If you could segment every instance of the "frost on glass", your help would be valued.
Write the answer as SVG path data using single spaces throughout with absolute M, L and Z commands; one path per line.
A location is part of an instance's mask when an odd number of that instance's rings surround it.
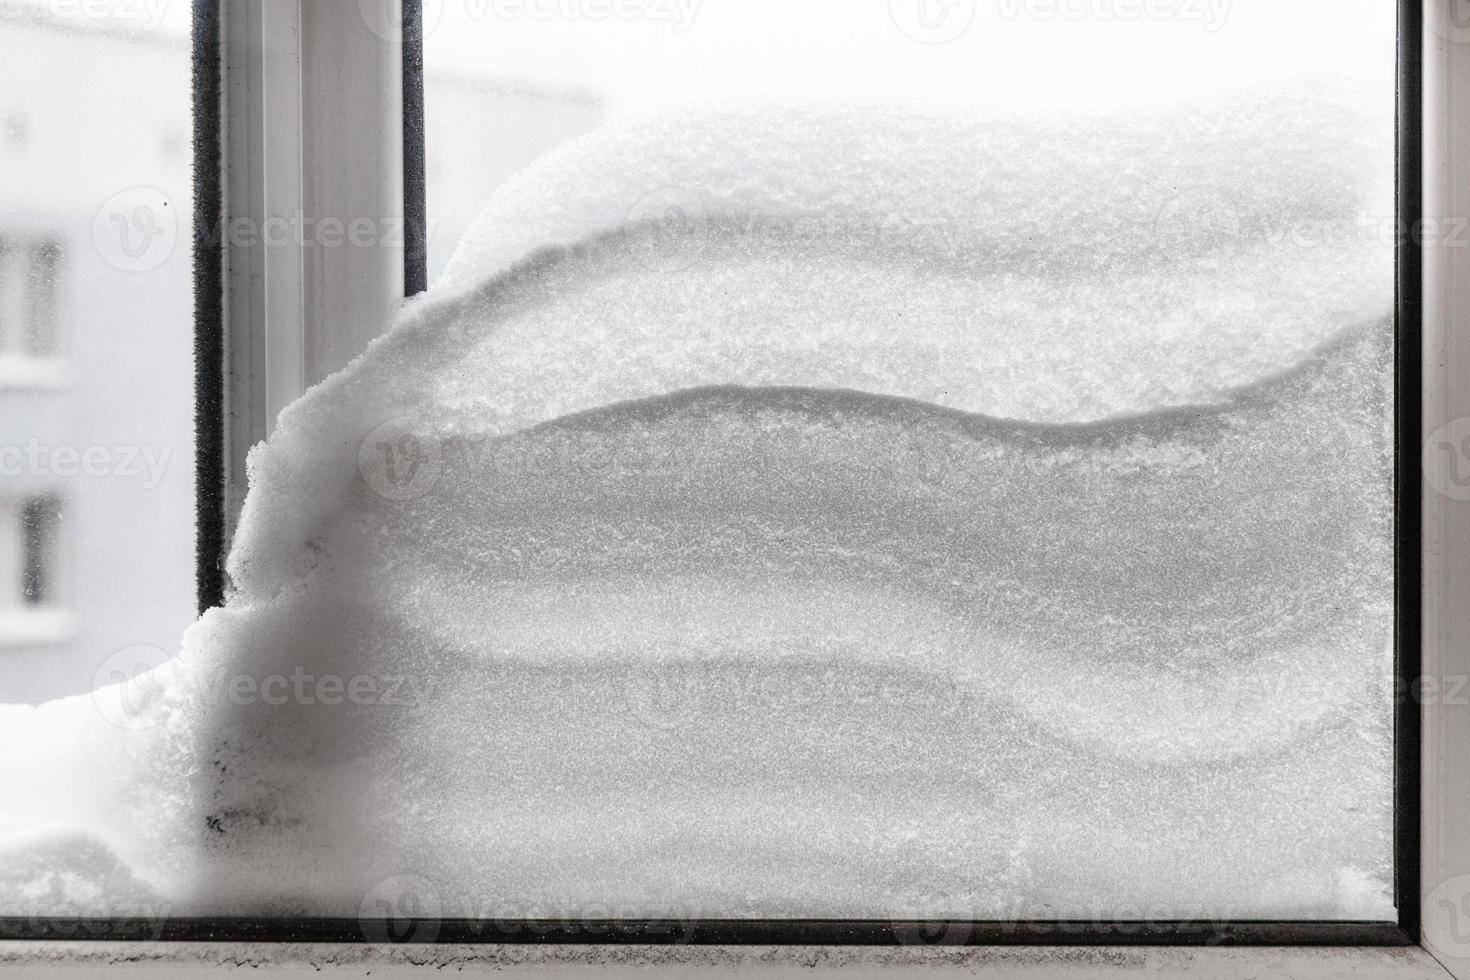
M 1389 213 L 1391 158 L 1385 121 L 1332 86 L 1255 87 L 1154 111 L 1083 117 L 771 103 L 678 113 L 606 129 L 520 174 L 487 207 L 439 283 L 355 363 L 292 405 L 251 460 L 251 489 L 229 567 L 236 592 L 186 633 L 180 660 L 97 696 L 0 716 L 0 752 L 58 730 L 52 748 L 90 754 L 76 784 L 8 760 L 28 835 L 0 890 L 34 888 L 37 853 L 53 854 L 80 887 L 140 889 L 190 912 L 369 916 L 381 907 L 462 918 L 740 917 L 1190 919 L 1391 919 L 1391 247 L 1362 217 Z

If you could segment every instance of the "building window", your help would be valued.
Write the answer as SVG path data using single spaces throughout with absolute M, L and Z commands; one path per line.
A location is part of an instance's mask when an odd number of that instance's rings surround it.
M 69 628 L 64 607 L 62 530 L 64 509 L 61 498 L 53 492 L 0 496 L 0 649 L 21 645 L 50 644 L 65 638 Z
M 167 164 L 176 164 L 182 159 L 186 143 L 185 139 L 178 131 L 170 129 L 162 133 L 159 138 L 159 147 L 162 160 Z
M 26 147 L 29 140 L 29 127 L 26 118 L 18 112 L 7 112 L 0 124 L 0 129 L 3 129 L 3 137 L 6 148 L 14 152 L 22 152 Z
M 52 373 L 42 370 L 46 362 L 59 356 L 59 282 L 62 260 L 61 247 L 49 239 L 0 236 L 0 383 L 36 383 Z
M 33 607 L 54 605 L 58 597 L 59 576 L 58 541 L 60 528 L 61 506 L 57 496 L 36 496 L 26 500 L 20 511 L 20 597 L 22 605 Z

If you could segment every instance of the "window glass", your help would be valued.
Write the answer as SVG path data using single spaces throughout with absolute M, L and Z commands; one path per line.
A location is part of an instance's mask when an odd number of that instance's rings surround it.
M 707 913 L 875 917 L 897 902 L 960 917 L 1121 918 L 1155 900 L 1184 917 L 1230 906 L 1245 918 L 1392 919 L 1391 483 L 1394 9 L 1392 2 L 1161 2 L 658 0 L 612 3 L 444 1 L 425 5 L 431 281 L 462 302 L 453 367 L 434 377 L 434 398 L 528 442 L 480 470 L 446 461 L 437 486 L 492 479 L 511 532 L 476 539 L 505 548 L 506 599 L 479 624 L 517 665 L 609 657 L 608 698 L 574 720 L 655 765 L 679 757 L 686 767 L 622 796 L 587 762 L 554 812 L 570 821 L 614 813 L 590 835 L 620 885 L 676 874 Z M 806 457 L 740 422 L 786 389 L 857 393 L 822 417 L 848 439 L 852 472 L 822 469 L 831 445 L 811 433 Z M 1019 468 L 999 475 L 955 456 L 961 436 L 873 435 L 894 404 L 960 412 Z M 949 714 L 900 681 L 907 711 L 880 696 L 865 712 L 856 693 L 923 666 L 960 692 Z M 578 890 L 506 857 L 520 893 L 568 888 L 590 903 L 618 891 Z M 916 487 L 884 497 L 896 443 L 909 448 Z M 576 603 L 520 579 L 553 556 Z M 1207 406 L 1238 409 L 1218 439 L 1182 421 Z M 538 840 L 529 791 L 507 819 L 523 848 Z M 577 446 L 600 439 L 611 463 L 579 470 Z M 514 470 L 544 437 L 550 472 Z M 633 825 L 688 860 L 647 856 Z M 596 864 L 554 849 L 585 881 Z M 627 461 L 614 432 L 656 459 Z M 719 404 L 712 390 L 745 392 L 740 406 Z M 1357 408 L 1315 401 L 1334 389 Z M 780 468 L 786 448 L 811 467 Z M 951 614 L 975 630 L 957 642 Z
M 30 703 L 91 690 L 101 668 L 116 651 L 142 644 L 173 651 L 193 614 L 193 412 L 190 137 L 190 58 L 186 4 L 14 2 L 0 10 L 0 494 L 6 513 L 0 545 L 0 702 Z
M 1158 3 L 1028 0 L 645 0 L 608 4 L 573 0 L 425 0 L 426 101 L 431 281 L 441 271 L 471 219 L 509 175 L 551 149 L 606 122 L 675 107 L 744 99 L 851 99 L 982 105 L 1040 113 L 1139 106 L 1271 79 L 1333 77 L 1389 108 L 1393 93 L 1393 3 L 1380 0 L 1314 0 L 1286 5 L 1254 0 L 1166 0 Z
M 432 291 L 362 357 L 290 406 L 251 459 L 253 483 L 231 556 L 231 601 L 188 627 L 191 559 L 187 46 L 177 10 L 37 2 L 0 21 L 1 364 L 0 679 L 8 705 L 0 706 L 0 916 L 131 917 L 143 931 L 176 914 L 355 921 L 367 941 L 432 940 L 453 919 L 487 939 L 535 935 L 516 920 L 547 919 L 576 936 L 613 917 L 671 922 L 670 939 L 701 918 L 888 922 L 901 942 L 965 940 L 965 921 L 1198 922 L 1218 940 L 1233 921 L 1393 921 L 1393 4 L 1244 0 L 1116 3 L 955 0 L 427 0 L 425 10 Z

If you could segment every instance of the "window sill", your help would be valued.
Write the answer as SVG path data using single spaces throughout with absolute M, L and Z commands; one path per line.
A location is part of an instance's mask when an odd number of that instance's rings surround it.
M 67 385 L 67 364 L 62 358 L 0 355 L 0 389 L 58 389 Z
M 926 975 L 983 975 L 998 978 L 1046 978 L 1203 975 L 1218 978 L 1263 976 L 1329 980 L 1357 976 L 1388 980 L 1453 976 L 1421 948 L 1212 948 L 1028 947 L 924 948 L 534 945 L 437 946 L 407 945 L 381 950 L 365 945 L 284 945 L 217 943 L 158 943 L 118 944 L 81 941 L 45 943 L 0 942 L 0 976 L 91 976 L 103 970 L 146 976 L 167 968 L 170 977 L 203 976 L 222 967 L 258 975 L 385 976 L 436 974 L 443 970 L 480 974 L 586 975 L 589 968 L 625 974 L 644 970 L 683 975 L 729 975 L 732 969 L 769 976 L 812 976 L 815 970 L 867 977 L 901 976 L 922 969 Z
M 76 630 L 72 615 L 64 609 L 41 609 L 43 610 L 0 611 L 0 653 L 12 648 L 59 645 L 72 639 Z

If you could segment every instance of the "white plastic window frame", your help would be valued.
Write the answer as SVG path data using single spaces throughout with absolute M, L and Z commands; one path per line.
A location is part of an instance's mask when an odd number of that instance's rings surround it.
M 680 974 L 720 972 L 742 963 L 758 972 L 826 965 L 863 975 L 893 975 L 912 967 L 970 972 L 978 967 L 997 977 L 1167 975 L 1332 977 L 1470 977 L 1470 709 L 1461 698 L 1422 696 L 1413 728 L 1419 739 L 1418 946 L 1172 948 L 1135 946 L 816 949 L 793 946 L 633 947 L 472 945 L 380 948 L 368 945 L 184 942 L 140 943 L 0 943 L 0 969 L 75 971 L 103 966 L 146 974 L 166 962 L 181 976 L 202 975 L 223 964 L 288 971 L 313 968 L 336 976 L 457 969 L 472 972 L 582 972 L 593 964 L 676 968 Z M 224 199 L 228 220 L 257 221 L 297 214 L 401 217 L 403 205 L 400 0 L 224 0 Z M 1457 14 L 1463 0 L 1423 0 L 1422 37 L 1414 39 L 1423 60 L 1423 214 L 1402 216 L 1410 229 L 1422 229 L 1422 499 L 1400 503 L 1421 518 L 1422 677 L 1425 691 L 1447 692 L 1470 676 L 1470 491 L 1458 482 L 1470 448 L 1470 250 L 1454 230 L 1470 212 L 1470 23 Z M 310 384 L 343 365 L 389 322 L 403 295 L 403 255 L 390 248 L 319 250 L 315 256 L 287 248 L 230 251 L 226 267 L 226 496 L 243 497 L 244 450 L 267 435 L 276 413 Z
M 224 541 L 228 541 L 246 492 L 245 457 L 252 446 L 268 437 L 281 410 L 312 385 L 344 366 L 388 326 L 404 297 L 403 0 L 225 0 L 220 8 L 220 50 L 223 63 L 222 152 L 224 335 Z M 320 245 L 329 232 L 339 245 Z
M 1470 677 L 1470 490 L 1459 477 L 1470 442 L 1470 253 L 1463 230 L 1470 215 L 1470 22 L 1462 0 L 1425 0 L 1423 95 L 1423 439 L 1422 671 L 1426 694 L 1435 683 L 1442 692 Z M 1421 858 L 1421 944 L 1458 980 L 1470 979 L 1470 710 L 1463 698 L 1421 697 Z

